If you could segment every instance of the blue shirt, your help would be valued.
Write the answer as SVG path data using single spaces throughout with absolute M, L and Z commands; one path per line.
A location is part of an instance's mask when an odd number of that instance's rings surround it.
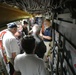
M 44 36 L 48 36 L 52 37 L 52 29 L 53 28 L 49 27 L 45 29 L 47 30 L 44 31 Z M 44 41 L 51 41 L 53 40 L 44 39 Z

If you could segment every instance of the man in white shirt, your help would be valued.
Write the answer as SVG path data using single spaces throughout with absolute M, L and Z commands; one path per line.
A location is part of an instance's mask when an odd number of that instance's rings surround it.
M 17 55 L 14 61 L 14 66 L 16 73 L 15 71 L 15 75 L 20 75 L 19 73 L 20 71 L 21 75 L 46 75 L 47 75 L 46 68 L 45 68 L 43 60 L 39 58 L 34 54 L 35 46 L 35 41 L 34 37 L 29 35 L 30 36 L 24 36 L 22 40 L 21 39 L 21 43 L 23 50 L 27 53 Z
M 39 34 L 40 34 L 40 30 L 41 30 L 40 26 L 38 24 L 34 24 L 33 28 L 32 29 L 32 34 L 34 37 L 36 42 L 35 51 L 35 55 L 36 53 L 38 57 L 43 58 L 46 51 L 46 46 L 43 41 Z
M 14 71 L 14 66 L 13 68 L 14 60 L 15 56 L 20 53 L 20 51 L 19 47 L 17 43 L 17 41 L 14 35 L 16 33 L 17 29 L 17 25 L 14 23 L 9 23 L 8 26 L 8 30 L 6 34 L 5 32 L 5 35 L 3 37 L 3 46 L 6 52 L 7 57 L 10 68 L 10 75 L 13 75 Z

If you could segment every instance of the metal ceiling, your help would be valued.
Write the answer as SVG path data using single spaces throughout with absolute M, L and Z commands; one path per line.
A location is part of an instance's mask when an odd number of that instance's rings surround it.
M 67 7 L 68 8 L 70 13 L 72 13 L 72 17 L 75 18 L 76 18 L 76 0 L 0 0 L 0 5 L 1 6 L 1 4 L 6 4 L 12 7 L 21 9 L 18 11 L 23 10 L 23 11 L 19 12 L 15 10 L 17 9 L 15 9 L 12 11 L 13 10 L 9 10 L 8 11 L 8 6 L 6 9 L 1 7 L 0 7 L 0 18 L 3 20 L 1 22 L 0 20 L 0 24 L 6 23 L 12 21 L 19 19 L 21 19 L 25 17 L 27 17 L 26 14 L 25 13 L 27 13 L 29 16 L 30 14 L 29 13 L 30 13 L 34 14 L 36 13 L 37 14 L 45 14 L 53 12 L 58 13 L 64 13 L 64 11 Z M 6 12 L 10 15 L 8 16 L 6 13 Z M 13 13 L 12 14 L 9 13 L 11 12 Z M 4 11 L 6 10 L 7 9 L 7 11 Z M 24 14 L 24 12 L 25 10 L 25 12 Z M 13 16 L 11 15 L 13 14 Z M 11 17 L 9 16 L 11 16 L 13 17 Z M 28 13 L 27 12 L 30 12 Z
M 49 8 L 51 4 L 51 0 L 0 0 L 1 3 L 6 3 L 11 5 L 12 6 L 16 6 L 22 10 L 31 12 L 32 14 L 32 12 L 36 13 L 45 12 L 48 10 L 49 10 Z
M 48 12 L 53 8 L 61 7 L 63 1 L 65 2 L 65 0 L 4 0 L 0 0 L 0 2 L 9 4 L 13 6 L 16 6 L 22 10 L 27 11 L 31 13 L 46 13 L 48 10 Z
M 72 7 L 74 4 L 76 4 L 76 0 L 0 0 L 0 3 L 6 3 L 14 7 L 17 7 L 22 10 L 21 10 L 30 12 L 30 13 L 46 13 L 46 12 L 51 12 L 53 9 L 56 10 L 58 12 L 58 10 L 60 11 L 59 9 L 64 9 L 65 7 L 68 7 L 69 8 L 69 7 Z M 70 6 L 67 4 L 70 3 Z M 73 4 L 72 4 L 73 1 Z M 69 6 L 69 7 L 68 6 Z

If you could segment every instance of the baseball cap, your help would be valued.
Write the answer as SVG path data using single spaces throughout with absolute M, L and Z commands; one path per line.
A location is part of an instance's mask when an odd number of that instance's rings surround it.
M 7 24 L 8 28 L 12 28 L 17 27 L 16 23 L 9 23 Z

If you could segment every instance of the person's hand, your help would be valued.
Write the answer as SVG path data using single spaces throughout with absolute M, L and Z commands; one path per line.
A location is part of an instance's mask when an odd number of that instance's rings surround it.
M 43 35 L 41 32 L 40 34 L 41 38 Z
M 43 35 L 44 34 L 40 33 L 40 36 L 43 40 Z
M 40 35 L 42 38 L 42 28 L 40 31 Z
M 42 39 L 43 39 L 42 29 L 41 28 L 40 34 L 39 34 Z

